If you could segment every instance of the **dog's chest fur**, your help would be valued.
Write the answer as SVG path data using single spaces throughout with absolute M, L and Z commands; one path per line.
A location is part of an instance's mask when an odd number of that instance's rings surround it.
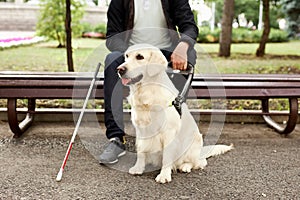
M 130 94 L 128 100 L 132 108 L 132 119 L 134 124 L 138 126 L 142 126 L 149 125 L 149 123 L 152 123 L 154 118 L 158 119 L 159 118 L 165 118 L 165 114 L 166 110 L 170 109 L 171 102 L 175 98 L 174 94 L 164 87 L 161 87 L 161 84 L 144 84 L 140 83 L 135 85 L 135 86 L 130 88 Z

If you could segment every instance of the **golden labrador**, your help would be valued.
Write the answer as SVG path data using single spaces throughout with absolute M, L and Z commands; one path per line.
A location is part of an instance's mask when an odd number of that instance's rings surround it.
M 232 149 L 232 146 L 222 145 L 215 145 L 203 147 L 203 141 L 202 134 L 199 132 L 198 127 L 185 102 L 182 106 L 182 115 L 180 116 L 172 103 L 179 93 L 165 71 L 167 67 L 167 60 L 158 48 L 144 44 L 131 46 L 125 53 L 125 62 L 118 67 L 118 73 L 124 85 L 129 86 L 130 90 L 130 94 L 128 100 L 131 106 L 131 119 L 136 131 L 136 143 L 137 159 L 136 163 L 129 171 L 130 174 L 138 175 L 143 173 L 147 164 L 153 164 L 161 167 L 160 173 L 155 180 L 160 183 L 170 182 L 172 170 L 177 170 L 188 173 L 193 169 L 203 169 L 207 164 L 206 158 L 216 155 L 224 153 Z

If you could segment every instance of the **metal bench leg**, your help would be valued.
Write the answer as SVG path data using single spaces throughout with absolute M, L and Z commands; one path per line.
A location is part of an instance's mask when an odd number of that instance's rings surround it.
M 7 113 L 9 125 L 11 130 L 14 134 L 15 139 L 16 138 L 19 137 L 29 128 L 33 121 L 35 108 L 35 99 L 28 99 L 28 110 L 26 116 L 20 123 L 18 122 L 17 105 L 17 99 L 11 98 L 9 98 L 7 104 Z
M 289 118 L 285 126 L 284 127 L 275 122 L 271 117 L 267 115 L 263 115 L 263 117 L 266 123 L 277 131 L 278 133 L 287 135 L 293 131 L 296 125 L 298 118 L 298 99 L 296 98 L 289 98 Z M 262 101 L 262 108 L 263 112 L 268 113 L 269 111 L 269 99 L 265 99 L 263 100 Z

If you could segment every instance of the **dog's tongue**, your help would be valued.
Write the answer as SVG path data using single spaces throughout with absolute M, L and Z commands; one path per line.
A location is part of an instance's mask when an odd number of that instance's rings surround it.
M 122 78 L 121 81 L 122 79 L 122 84 L 125 85 L 126 85 L 132 80 L 130 79 Z

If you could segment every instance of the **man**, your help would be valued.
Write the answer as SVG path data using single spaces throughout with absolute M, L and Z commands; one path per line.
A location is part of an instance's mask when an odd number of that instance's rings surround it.
M 126 154 L 125 149 L 123 115 L 123 99 L 122 86 L 115 69 L 124 62 L 123 54 L 131 44 L 148 43 L 161 49 L 167 60 L 172 62 L 173 69 L 183 70 L 187 70 L 187 63 L 194 65 L 196 61 L 196 53 L 194 46 L 198 33 L 198 28 L 195 22 L 188 0 L 111 0 L 107 14 L 108 19 L 107 26 L 107 37 L 106 46 L 112 52 L 107 55 L 105 62 L 104 83 L 105 116 L 106 136 L 110 141 L 100 156 L 100 163 L 107 164 L 111 164 L 117 162 L 119 157 Z

